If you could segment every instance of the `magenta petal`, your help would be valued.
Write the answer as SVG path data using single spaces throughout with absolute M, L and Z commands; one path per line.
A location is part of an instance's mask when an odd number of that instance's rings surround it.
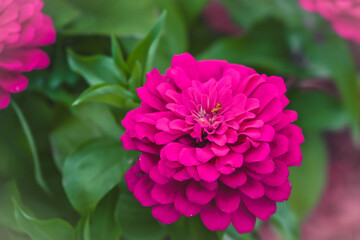
M 178 191 L 175 199 L 174 205 L 177 211 L 179 211 L 179 212 L 187 217 L 191 217 L 197 215 L 200 211 L 203 206 L 190 202 L 186 197 L 185 193 L 182 191 Z
M 200 181 L 200 178 L 196 167 L 194 166 L 188 166 L 190 167 L 186 167 L 188 173 L 191 177 L 192 178 L 196 181 Z
M 298 127 L 298 126 L 291 124 L 289 124 L 289 125 L 283 128 L 281 132 L 281 133 L 285 135 L 293 141 L 299 144 L 303 143 L 304 141 L 304 136 L 303 136 L 301 128 Z
M 151 195 L 153 199 L 161 204 L 168 204 L 174 202 L 175 197 L 176 193 L 177 187 L 174 183 L 169 183 L 167 184 L 155 184 L 153 188 L 152 187 Z
M 271 151 L 271 155 L 274 157 L 276 157 L 280 156 L 284 154 L 288 151 L 289 143 L 289 141 L 287 137 L 281 134 L 276 134 L 273 140 L 270 144 Z
M 257 117 L 257 119 L 260 119 L 264 121 L 265 123 L 268 122 L 277 116 L 283 109 L 283 105 L 281 101 L 279 99 L 275 98 L 269 103 Z
M 21 92 L 21 91 L 25 90 L 28 84 L 28 80 L 25 76 L 18 72 L 10 72 L 0 71 L 0 87 L 1 87 L 6 91 L 13 93 Z
M 266 187 L 265 190 L 265 195 L 270 199 L 274 201 L 281 202 L 287 200 L 288 200 L 289 197 L 291 192 L 291 185 L 289 181 L 287 179 L 281 186 L 277 187 Z
M 0 88 L 0 109 L 4 109 L 5 108 L 9 105 L 10 101 L 10 95 L 9 93 L 5 91 Z
M 164 145 L 170 143 L 175 140 L 181 136 L 183 135 L 181 134 L 171 134 L 164 132 L 160 132 L 156 134 L 155 134 L 154 138 L 157 145 Z
M 246 166 L 251 170 L 259 174 L 269 174 L 273 172 L 275 168 L 275 164 L 272 159 L 268 157 L 268 158 L 263 161 L 251 163 L 248 163 Z
M 226 156 L 230 150 L 230 148 L 225 145 L 226 146 L 219 146 L 216 144 L 212 144 L 211 147 L 211 149 L 216 156 Z
M 262 143 L 259 148 L 255 149 L 251 149 L 244 154 L 244 161 L 247 162 L 256 162 L 265 160 L 265 158 L 269 155 L 270 151 L 270 148 L 268 143 Z
M 205 60 L 203 61 L 199 61 L 198 63 L 200 75 L 200 81 L 204 82 L 210 80 L 208 79 L 215 78 L 217 81 L 221 77 L 223 69 L 227 64 L 227 62 L 223 60 Z
M 235 168 L 240 168 L 243 164 L 243 154 L 234 152 L 231 152 L 226 155 L 226 156 L 217 158 L 219 159 L 216 160 L 223 165 L 228 165 Z
M 165 154 L 166 158 L 170 161 L 177 161 L 179 160 L 179 156 L 180 152 L 185 146 L 185 145 L 178 143 L 172 142 L 168 144 L 160 151 Z
M 149 173 L 154 166 L 155 166 L 157 162 L 156 155 L 149 154 L 145 153 L 142 153 L 140 157 L 138 161 L 139 161 L 141 170 L 144 172 Z
M 211 142 L 212 141 L 216 144 L 220 146 L 224 146 L 227 142 L 227 138 L 225 134 L 216 134 L 214 135 L 207 136 L 209 137 L 212 136 Z
M 278 96 L 278 91 L 276 87 L 273 84 L 265 83 L 261 85 L 250 95 L 251 98 L 255 98 L 259 100 L 261 108 L 259 109 L 261 110 L 267 106 L 271 100 Z
M 218 190 L 216 194 L 215 199 L 216 204 L 220 210 L 225 212 L 226 213 L 230 213 L 234 212 L 238 208 L 240 201 L 240 194 L 238 190 L 232 189 L 225 186 L 221 186 Z
M 232 188 L 237 188 L 245 183 L 247 179 L 247 177 L 245 173 L 239 170 L 229 175 L 222 175 L 220 178 L 221 181 L 228 186 Z
M 208 144 L 203 148 L 196 148 L 196 156 L 197 160 L 201 161 L 201 162 L 205 163 L 212 159 L 215 155 L 211 149 L 209 144 Z
M 240 234 L 251 232 L 254 229 L 256 221 L 256 217 L 247 210 L 243 205 L 244 204 L 240 204 L 239 208 L 232 214 L 231 220 L 234 227 Z
M 184 70 L 187 76 L 192 80 L 199 79 L 199 75 L 198 62 L 194 59 L 193 55 L 192 57 L 189 53 L 185 53 L 180 55 L 175 55 L 172 60 L 171 66 L 174 68 L 178 67 Z
M 176 169 L 173 168 L 169 166 L 169 164 L 170 162 L 166 160 L 161 160 L 158 162 L 158 166 L 159 174 L 165 177 L 170 178 L 176 173 Z
M 185 120 L 180 119 L 176 119 L 172 121 L 171 121 L 169 125 L 170 128 L 174 130 L 178 130 L 182 131 L 186 128 L 186 124 Z
M 184 168 L 178 171 L 173 175 L 173 179 L 177 180 L 178 181 L 183 181 L 187 180 L 191 178 L 186 168 Z
M 179 162 L 185 166 L 192 166 L 199 165 L 200 163 L 196 158 L 196 149 L 194 148 L 182 148 L 179 155 Z
M 273 201 L 265 197 L 258 199 L 251 199 L 244 196 L 242 199 L 247 209 L 253 214 L 260 219 L 264 221 L 266 221 L 272 215 L 276 212 L 276 203 Z
M 161 223 L 166 224 L 170 224 L 177 221 L 181 216 L 181 214 L 174 208 L 173 204 L 170 204 L 166 205 L 162 205 L 154 206 L 152 209 L 152 215 L 153 215 L 155 219 L 159 220 Z
M 215 166 L 216 170 L 222 174 L 228 175 L 234 172 L 236 169 L 228 165 L 223 165 L 220 163 L 218 162 L 220 161 L 216 161 Z
M 139 162 L 136 162 L 134 166 L 133 166 L 126 172 L 125 177 L 124 175 L 128 187 L 131 192 L 134 192 L 135 188 L 137 184 L 140 180 L 141 179 L 143 174 L 140 169 Z
M 248 177 L 248 178 L 245 184 L 244 184 L 239 188 L 244 194 L 253 199 L 257 199 L 263 196 L 264 196 L 264 187 L 260 182 Z
M 217 181 L 211 182 L 199 181 L 200 184 L 205 188 L 211 191 L 216 190 L 218 187 L 218 183 Z
M 266 177 L 262 180 L 263 183 L 269 186 L 279 186 L 283 184 L 285 182 L 289 175 L 289 170 L 285 163 L 278 161 L 275 162 L 275 167 L 274 172 Z
M 273 127 L 269 125 L 264 125 L 261 129 L 260 127 L 260 132 L 261 136 L 255 140 L 259 141 L 270 142 L 273 140 L 273 139 L 275 135 L 275 131 Z
M 214 163 L 204 163 L 206 164 L 202 164 L 198 166 L 197 165 L 197 169 L 200 179 L 201 179 L 207 182 L 212 182 L 218 179 L 220 175 L 220 173 L 216 170 L 215 165 Z
M 196 182 L 190 182 L 187 187 L 186 190 L 186 195 L 188 199 L 192 202 L 197 204 L 204 205 L 210 202 L 214 197 L 216 193 L 216 191 L 210 191 L 205 188 L 198 183 Z
M 137 200 L 145 207 L 152 206 L 158 203 L 152 198 L 151 193 L 152 188 L 154 184 L 148 177 L 145 176 L 140 179 L 140 180 L 136 185 L 135 189 L 134 190 L 134 195 Z
M 170 132 L 170 130 L 169 126 L 170 120 L 167 118 L 161 118 L 156 121 L 156 126 L 155 124 L 156 129 L 160 130 L 161 131 Z
M 302 161 L 302 156 L 301 152 L 300 145 L 294 142 L 290 142 L 289 147 L 289 151 L 285 154 L 277 158 L 287 164 L 287 166 L 300 166 Z
M 173 67 L 175 68 L 170 68 L 166 73 L 169 78 L 172 78 L 176 85 L 178 87 L 183 90 L 186 89 L 191 86 L 191 81 L 187 75 L 182 69 L 178 67 Z
M 228 129 L 226 133 L 227 141 L 227 143 L 231 143 L 230 144 L 234 143 L 238 140 L 238 136 L 236 131 L 232 129 Z
M 159 170 L 158 166 L 154 166 L 149 173 L 149 177 L 152 178 L 150 179 L 156 183 L 161 184 L 165 184 L 169 182 L 170 180 L 167 176 L 163 176 L 159 171 Z
M 241 153 L 243 153 L 247 151 L 250 147 L 250 142 L 247 138 L 245 141 L 246 142 L 241 143 L 237 145 L 231 146 L 231 149 L 236 152 Z
M 141 100 L 146 103 L 153 108 L 157 110 L 164 111 L 165 109 L 166 111 L 164 102 L 156 96 L 155 96 L 151 93 L 149 91 L 145 86 L 142 87 L 137 89 L 137 93 Z
M 210 203 L 203 208 L 200 213 L 200 216 L 205 226 L 212 231 L 222 231 L 226 229 L 229 225 L 231 220 L 231 215 L 221 211 L 221 210 L 214 205 L 214 204 Z

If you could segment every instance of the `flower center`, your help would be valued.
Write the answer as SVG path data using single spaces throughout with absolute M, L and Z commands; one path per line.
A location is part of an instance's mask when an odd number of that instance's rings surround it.
M 221 104 L 222 103 L 217 103 L 217 105 L 209 112 L 206 111 L 201 104 L 198 105 L 196 110 L 191 111 L 192 116 L 194 117 L 196 122 L 200 124 L 201 128 L 206 129 L 205 132 L 209 133 L 213 131 L 219 126 L 222 121 L 222 117 L 218 112 L 222 109 Z

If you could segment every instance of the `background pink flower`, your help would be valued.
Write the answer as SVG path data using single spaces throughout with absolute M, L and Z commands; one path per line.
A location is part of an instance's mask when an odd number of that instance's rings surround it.
M 16 93 L 22 91 L 27 87 L 28 80 L 21 72 L 27 72 L 32 70 L 46 68 L 49 64 L 49 59 L 47 55 L 37 47 L 53 43 L 55 40 L 55 31 L 50 18 L 42 13 L 43 3 L 41 0 L 0 0 L 0 109 L 7 107 L 10 101 L 10 93 Z
M 359 31 L 360 27 L 360 0 L 300 0 L 300 4 L 308 11 L 313 12 L 318 12 L 326 19 L 330 21 L 332 25 L 335 30 L 341 37 L 353 40 L 360 43 L 360 35 Z
M 143 206 L 152 207 L 152 215 L 164 224 L 172 223 L 182 216 L 190 217 L 199 214 L 205 226 L 214 231 L 226 229 L 231 221 L 239 233 L 251 232 L 257 219 L 266 220 L 276 212 L 276 202 L 287 200 L 292 189 L 288 177 L 289 173 L 288 166 L 300 166 L 302 158 L 299 145 L 304 141 L 301 129 L 291 123 L 297 119 L 296 112 L 284 109 L 289 102 L 285 95 L 286 89 L 283 79 L 279 77 L 260 75 L 250 68 L 217 60 L 197 61 L 189 54 L 185 54 L 174 56 L 171 68 L 162 76 L 156 68 L 147 75 L 147 80 L 144 86 L 138 89 L 138 94 L 142 101 L 142 106 L 128 113 L 122 122 L 127 132 L 121 138 L 125 149 L 141 150 L 142 154 L 136 163 L 125 175 L 129 189 Z

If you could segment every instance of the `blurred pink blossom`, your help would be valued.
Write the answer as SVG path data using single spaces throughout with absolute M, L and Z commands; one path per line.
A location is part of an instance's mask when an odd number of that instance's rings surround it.
M 302 159 L 300 145 L 304 140 L 301 129 L 290 123 L 297 119 L 296 112 L 284 109 L 289 102 L 285 96 L 286 88 L 282 78 L 273 76 L 260 75 L 250 68 L 217 60 L 197 61 L 188 53 L 173 57 L 171 68 L 167 70 L 166 75 L 161 75 L 156 68 L 148 73 L 145 85 L 137 90 L 142 103 L 140 107 L 129 112 L 122 122 L 127 132 L 121 137 L 124 148 L 141 151 L 142 155 L 133 167 L 126 173 L 125 178 L 129 189 L 143 206 L 152 207 L 152 215 L 164 224 L 169 224 L 178 220 L 180 216 L 190 217 L 199 214 L 205 226 L 214 231 L 227 229 L 231 221 L 238 233 L 252 232 L 257 218 L 265 221 L 276 212 L 276 202 L 281 202 L 288 199 L 292 187 L 288 179 L 288 166 L 300 166 Z
M 360 31 L 359 33 L 360 25 L 360 0 L 300 0 L 300 4 L 301 4 L 303 8 L 310 12 L 317 12 L 321 14 L 324 18 L 330 21 L 334 29 L 341 37 L 355 41 L 360 43 Z
M 0 0 L 0 109 L 7 107 L 10 101 L 10 93 L 17 93 L 26 89 L 28 82 L 27 78 L 21 72 L 27 72 L 36 69 L 43 69 L 49 65 L 49 57 L 41 50 L 37 47 L 52 44 L 55 40 L 55 32 L 51 18 L 42 13 L 43 3 L 41 0 Z

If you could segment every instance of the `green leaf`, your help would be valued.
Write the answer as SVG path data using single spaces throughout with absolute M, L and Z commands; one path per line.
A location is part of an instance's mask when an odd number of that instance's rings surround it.
M 83 143 L 90 140 L 90 139 L 94 139 L 101 136 L 102 134 L 93 129 L 78 118 L 70 118 L 53 131 L 50 136 L 50 141 L 53 151 L 53 156 L 56 164 L 59 170 L 62 171 L 65 159 L 72 152 Z
M 54 23 L 55 28 L 59 30 L 74 20 L 80 13 L 80 11 L 68 1 L 64 0 L 44 0 L 44 11 L 45 13 L 50 15 Z
M 9 229 L 0 227 L 0 237 L 1 235 L 2 239 L 11 240 L 30 240 L 30 239 L 27 235 L 12 231 Z
M 171 62 L 173 55 L 182 53 L 188 50 L 188 33 L 186 28 L 186 24 L 184 16 L 181 12 L 181 9 L 175 1 L 157 0 L 160 9 L 167 12 L 166 19 L 164 26 L 164 34 L 160 37 L 158 46 L 155 57 L 154 63 L 154 67 L 158 68 L 163 73 L 169 66 Z
M 216 42 L 197 57 L 200 59 L 223 59 L 230 62 L 249 66 L 259 70 L 274 74 L 281 74 L 281 75 L 293 73 L 298 71 L 296 67 L 290 62 L 290 48 L 284 36 L 286 35 L 285 29 L 283 24 L 277 21 L 268 20 L 257 25 L 243 37 L 234 37 L 224 38 Z
M 65 0 L 75 7 L 82 14 L 79 17 L 66 26 L 63 33 L 75 35 L 93 34 L 98 35 L 115 35 L 120 36 L 138 34 L 144 34 L 156 20 L 156 6 L 153 1 L 145 0 L 127 1 L 129 0 L 105 0 L 101 1 L 93 0 Z
M 127 64 L 130 70 L 133 70 L 135 66 L 137 61 L 139 61 L 143 67 L 142 77 L 145 73 L 149 71 L 152 65 L 152 61 L 153 61 L 160 36 L 164 23 L 166 15 L 166 11 L 165 13 L 164 11 L 156 23 L 152 28 L 145 38 L 141 41 L 131 53 L 127 60 Z
M 20 195 L 19 191 L 15 182 L 9 182 L 5 184 L 1 183 L 0 188 L 0 224 L 1 226 L 5 226 L 17 232 L 23 232 L 22 228 L 17 224 L 14 213 L 14 207 L 13 200 L 20 201 Z
M 126 85 L 126 79 L 118 69 L 114 61 L 111 57 L 103 56 L 104 55 L 86 56 L 86 57 L 78 55 L 71 50 L 68 50 L 68 62 L 71 69 L 75 72 L 81 75 L 86 80 L 89 85 L 94 85 L 103 83 L 116 84 L 121 84 Z
M 307 130 L 314 130 L 318 131 L 325 130 L 336 130 L 341 128 L 345 126 L 348 122 L 348 117 L 346 113 L 342 107 L 340 102 L 330 95 L 326 93 L 313 90 L 308 91 L 297 91 L 289 92 L 289 97 L 291 100 L 290 104 L 287 108 L 295 110 L 298 114 L 298 120 L 297 124 Z
M 182 239 L 193 240 L 203 239 L 210 240 L 216 240 L 220 239 L 217 234 L 216 232 L 211 231 L 205 227 L 201 220 L 199 216 L 193 216 L 195 217 L 187 218 L 183 217 L 176 222 L 167 226 L 167 229 L 170 236 L 172 240 L 184 240 Z
M 357 70 L 354 61 L 345 41 L 334 33 L 329 31 L 325 33 L 324 40 L 316 43 L 309 39 L 305 51 L 311 63 L 310 67 L 324 70 L 324 76 L 333 78 L 341 93 L 344 105 L 348 115 L 350 117 L 354 135 L 359 137 L 360 111 L 360 107 L 359 94 L 360 88 L 357 83 Z
M 129 72 L 129 70 L 124 58 L 121 48 L 115 36 L 112 36 L 111 39 L 111 46 L 112 56 L 114 61 L 119 69 L 123 71 L 124 75 L 128 74 Z
M 16 220 L 19 225 L 32 239 L 41 240 L 69 240 L 74 239 L 75 232 L 71 225 L 65 221 L 60 219 L 43 220 L 39 220 L 29 215 L 22 209 L 18 203 L 14 199 L 15 209 L 15 216 Z
M 114 115 L 108 106 L 100 103 L 85 103 L 75 108 L 77 116 L 82 119 L 84 123 L 90 126 L 94 131 L 98 132 L 102 135 L 107 137 L 111 137 L 116 140 L 120 139 L 120 138 L 123 133 L 123 131 L 118 124 Z
M 132 109 L 138 107 L 139 105 L 133 101 L 135 95 L 129 91 L 122 87 L 118 85 L 112 85 L 104 83 L 92 86 L 82 93 L 78 98 L 72 105 L 78 105 L 82 103 L 89 102 L 95 102 L 106 103 L 114 106 L 120 108 L 128 109 Z
M 137 152 L 129 151 L 124 150 L 119 140 L 99 139 L 90 142 L 81 146 L 66 158 L 63 170 L 63 186 L 68 197 L 72 205 L 77 211 L 83 215 L 90 211 L 93 211 L 100 200 L 117 184 L 121 181 L 123 172 L 127 170 L 128 166 L 137 158 Z
M 283 238 L 283 239 L 290 240 L 300 240 L 300 224 L 296 215 L 288 205 L 286 202 L 282 202 L 277 204 L 277 210 L 275 214 L 271 217 L 270 221 L 274 224 L 276 228 Z
M 1 153 L 0 160 L 1 158 L 0 165 L 0 175 L 1 177 L 10 178 L 15 178 L 23 173 L 24 169 L 23 164 L 18 155 L 16 152 L 17 149 L 12 146 L 11 141 L 4 136 L 0 135 L 0 155 Z
M 232 17 L 239 25 L 248 28 L 255 28 L 254 25 L 259 22 L 269 18 L 276 18 L 280 20 L 286 24 L 292 26 L 302 24 L 302 18 L 305 12 L 299 5 L 298 0 L 255 0 L 257 1 L 239 0 L 235 1 L 231 0 L 220 0 L 226 6 Z
M 46 192 L 50 194 L 51 192 L 46 183 L 43 177 L 41 169 L 40 162 L 36 148 L 36 146 L 32 133 L 28 124 L 21 110 L 18 106 L 13 100 L 11 103 L 17 115 L 29 145 L 32 155 L 34 167 L 34 172 L 35 178 L 40 187 Z
M 115 211 L 116 219 L 123 231 L 123 235 L 126 239 L 131 240 L 160 240 L 164 238 L 166 234 L 165 227 L 159 222 L 151 216 L 151 208 L 147 208 L 142 206 L 133 196 L 128 190 L 126 186 L 124 186 L 120 189 L 122 190 Z
M 257 231 L 262 223 L 258 218 L 255 225 L 255 226 L 252 232 L 244 234 L 239 234 L 231 222 L 230 226 L 225 230 L 223 240 L 259 240 L 259 238 L 257 232 Z
M 206 5 L 209 1 L 210 0 L 176 0 L 177 3 L 182 10 L 181 13 L 185 16 L 185 20 L 186 20 L 188 24 L 191 24 L 198 16 L 202 11 Z
M 104 104 L 92 103 L 86 103 L 76 107 L 75 116 L 70 117 L 55 129 L 50 136 L 50 141 L 55 162 L 59 170 L 62 171 L 63 165 L 66 157 L 81 145 L 90 140 L 102 137 L 111 137 L 117 140 L 121 137 L 123 131 L 116 122 L 116 120 L 108 107 Z
M 104 239 L 109 240 L 119 240 L 122 232 L 120 226 L 116 223 L 114 210 L 116 206 L 118 195 L 118 189 L 114 189 L 116 190 L 110 192 L 99 204 L 96 209 L 92 217 L 91 224 L 91 239 L 94 240 Z
M 327 156 L 323 138 L 322 138 L 321 134 L 315 131 L 306 131 L 303 129 L 305 138 L 305 142 L 301 146 L 303 158 L 302 165 L 298 167 L 290 168 L 290 179 L 292 186 L 292 192 L 289 199 L 289 204 L 299 218 L 300 220 L 307 216 L 310 211 L 318 201 L 322 193 L 325 184 L 327 168 L 327 161 L 326 163 Z
M 136 89 L 140 87 L 144 84 L 143 79 L 141 74 L 142 70 L 141 65 L 139 61 L 137 61 L 135 66 L 133 69 L 131 76 L 129 80 L 129 87 L 131 92 L 136 93 Z

